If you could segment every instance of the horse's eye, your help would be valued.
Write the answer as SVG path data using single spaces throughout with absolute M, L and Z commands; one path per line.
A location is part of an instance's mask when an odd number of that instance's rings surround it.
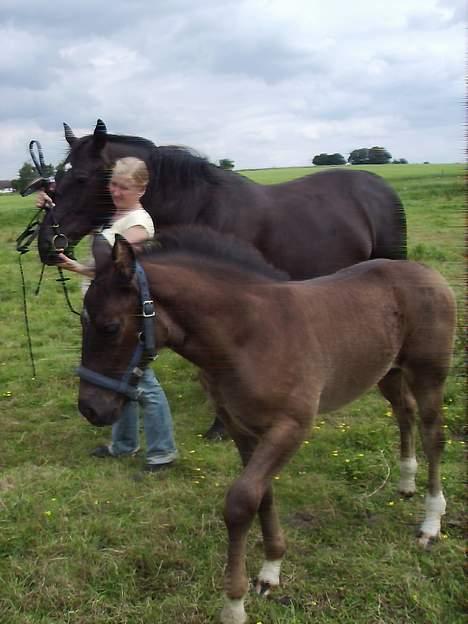
M 106 325 L 102 328 L 103 333 L 109 336 L 113 336 L 117 334 L 119 331 L 120 327 L 120 323 L 118 322 L 114 322 Z

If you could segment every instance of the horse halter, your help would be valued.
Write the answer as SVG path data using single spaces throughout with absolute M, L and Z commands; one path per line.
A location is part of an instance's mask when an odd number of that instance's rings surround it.
M 157 355 L 155 344 L 155 329 L 154 320 L 156 316 L 145 272 L 141 265 L 137 260 L 135 270 L 139 291 L 141 307 L 141 316 L 142 320 L 138 343 L 134 351 L 126 371 L 120 380 L 109 377 L 81 365 L 77 368 L 76 373 L 81 379 L 98 387 L 110 390 L 123 395 L 132 400 L 137 400 L 139 396 L 139 391 L 137 387 L 138 382 L 143 374 L 145 368 Z

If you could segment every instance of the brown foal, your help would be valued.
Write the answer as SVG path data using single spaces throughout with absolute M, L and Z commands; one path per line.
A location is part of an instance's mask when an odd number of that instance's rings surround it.
M 414 494 L 416 466 L 415 443 L 416 416 L 418 412 L 423 449 L 428 461 L 429 479 L 425 517 L 419 533 L 422 545 L 438 537 L 445 503 L 440 480 L 440 460 L 443 447 L 442 418 L 443 387 L 450 367 L 457 309 L 452 291 L 438 272 L 415 262 L 381 259 L 364 262 L 330 276 L 303 282 L 289 282 L 239 242 L 229 241 L 227 254 L 221 236 L 196 228 L 181 228 L 181 237 L 175 233 L 171 242 L 139 254 L 138 259 L 145 271 L 156 309 L 156 347 L 169 347 L 198 366 L 240 454 L 244 469 L 227 492 L 224 511 L 229 541 L 225 583 L 225 604 L 220 617 L 223 624 L 243 624 L 247 619 L 243 602 L 249 586 L 245 563 L 247 532 L 257 513 L 263 535 L 265 559 L 255 587 L 260 594 L 279 584 L 280 564 L 286 548 L 273 498 L 272 480 L 302 444 L 317 414 L 343 407 L 377 384 L 385 398 L 390 402 L 399 426 L 401 439 L 400 490 L 406 495 Z M 86 295 L 82 358 L 84 366 L 115 379 L 122 376 L 138 339 L 139 323 L 134 251 L 124 239 L 118 239 L 112 251 L 105 242 L 95 244 L 96 278 Z M 126 397 L 81 379 L 79 393 L 79 410 L 95 425 L 109 424 L 116 421 Z

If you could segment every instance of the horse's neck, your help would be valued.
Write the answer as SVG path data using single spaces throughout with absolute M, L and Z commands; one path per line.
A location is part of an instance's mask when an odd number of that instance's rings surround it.
M 213 217 L 217 210 L 216 204 L 212 199 L 209 186 L 205 181 L 201 181 L 192 188 L 178 189 L 174 187 L 168 186 L 162 189 L 155 185 L 154 189 L 143 200 L 143 204 L 145 208 L 151 215 L 157 226 L 160 227 L 183 224 L 205 224 L 207 217 Z

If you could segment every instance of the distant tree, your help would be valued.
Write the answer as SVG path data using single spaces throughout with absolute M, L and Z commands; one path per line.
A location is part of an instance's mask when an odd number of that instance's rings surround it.
M 48 164 L 46 165 L 45 166 L 43 172 L 44 177 L 51 177 L 55 176 L 56 170 L 53 164 Z
M 391 161 L 392 155 L 383 147 L 375 146 L 369 149 L 369 164 L 385 164 Z
M 13 181 L 15 189 L 20 191 L 24 189 L 31 181 L 35 179 L 38 175 L 35 169 L 30 163 L 24 162 L 22 166 L 18 172 L 18 178 Z
M 342 165 L 346 163 L 346 161 L 342 154 L 338 153 L 335 153 L 331 155 L 331 158 L 333 162 L 330 164 L 338 165 Z
M 401 158 L 399 159 L 394 159 L 392 162 L 392 164 L 408 164 L 408 162 L 405 158 Z
M 323 153 L 316 155 L 315 155 L 312 160 L 312 163 L 317 166 L 323 165 L 326 164 L 328 164 L 323 161 L 326 159 L 327 155 L 328 154 Z
M 235 163 L 231 160 L 227 158 L 224 158 L 219 160 L 219 167 L 226 170 L 230 170 L 234 169 Z
M 354 150 L 349 154 L 348 161 L 351 164 L 369 164 L 369 148 L 359 148 Z
M 341 154 L 337 153 L 331 154 L 322 153 L 317 155 L 312 159 L 312 163 L 317 166 L 324 165 L 342 165 L 346 162 L 344 158 Z
M 13 187 L 16 190 L 21 191 L 25 188 L 39 175 L 36 170 L 32 165 L 25 161 L 22 166 L 18 172 L 18 177 L 12 181 Z M 50 177 L 54 176 L 56 171 L 54 166 L 51 164 L 47 164 L 44 168 L 43 175 L 46 177 Z
M 391 154 L 383 147 L 375 146 L 371 148 L 361 148 L 353 150 L 348 157 L 348 162 L 351 164 L 384 164 L 390 162 L 392 158 Z
M 64 172 L 65 162 L 66 159 L 63 159 L 65 160 L 60 161 L 57 166 L 55 170 L 55 175 L 56 175 L 60 172 Z

